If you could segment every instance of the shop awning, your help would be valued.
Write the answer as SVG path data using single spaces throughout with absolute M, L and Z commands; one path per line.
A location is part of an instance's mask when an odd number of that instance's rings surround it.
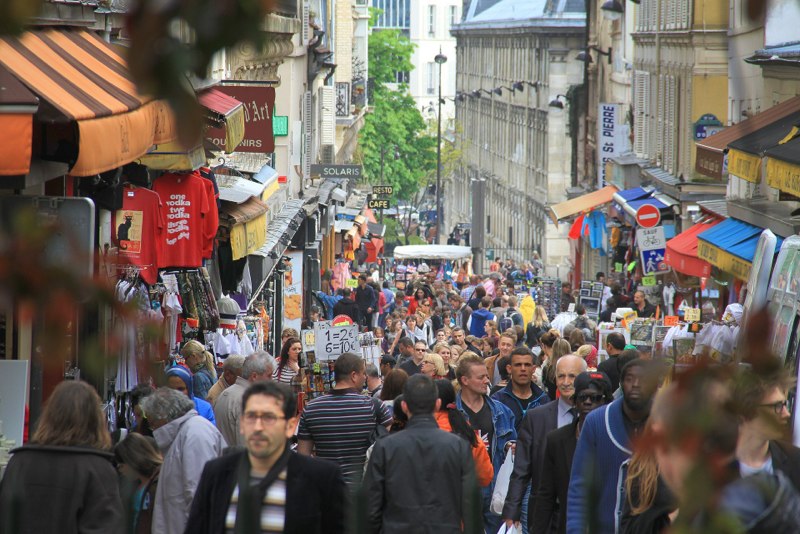
M 791 132 L 793 127 L 800 122 L 800 111 L 797 111 L 764 126 L 756 131 L 728 144 L 728 173 L 752 183 L 759 183 L 761 178 L 761 159 L 764 155 L 765 151 L 777 145 Z
M 77 122 L 78 157 L 69 173 L 75 176 L 87 176 L 110 170 L 134 161 L 148 151 L 152 145 L 166 142 L 175 138 L 175 121 L 165 103 L 139 94 L 130 76 L 125 60 L 107 43 L 90 31 L 47 30 L 27 32 L 19 37 L 7 37 L 0 39 L 0 63 L 42 101 L 35 118 L 42 123 L 60 123 Z
M 618 188 L 612 185 L 608 185 L 603 188 L 569 200 L 550 206 L 548 210 L 551 220 L 557 225 L 559 220 L 591 210 L 597 207 L 610 202 L 613 200 L 613 195 L 619 191 Z
M 198 102 L 206 109 L 207 121 L 212 128 L 221 128 L 225 134 L 225 139 L 209 139 L 214 145 L 229 153 L 234 151 L 244 138 L 245 130 L 245 117 L 243 104 L 234 98 L 214 88 L 210 88 L 197 93 Z
M 220 224 L 229 228 L 255 219 L 267 212 L 268 208 L 261 200 L 255 197 L 251 197 L 246 201 L 240 204 L 224 201 L 220 210 Z
M 219 198 L 224 201 L 240 204 L 246 201 L 252 197 L 261 197 L 264 190 L 264 184 L 243 177 L 226 174 L 224 169 L 220 169 L 216 174 L 217 182 L 219 190 Z
M 788 115 L 800 112 L 800 96 L 794 97 L 736 124 L 727 128 L 696 143 L 697 152 L 696 157 L 696 170 L 703 175 L 722 180 L 724 156 L 728 149 L 728 145 Z
M 748 279 L 758 239 L 763 229 L 745 222 L 734 219 L 728 219 L 713 227 L 698 234 L 698 257 L 708 262 L 721 270 L 732 274 L 743 281 Z
M 33 114 L 37 112 L 39 99 L 32 93 L 9 72 L 0 65 L 0 176 L 26 175 L 30 169 L 32 150 Z
M 800 196 L 800 137 L 795 137 L 790 140 L 783 142 L 772 148 L 768 149 L 765 153 L 767 157 L 766 170 L 767 184 L 772 187 L 795 196 Z
M 267 206 L 256 197 L 252 197 L 240 204 L 228 202 L 223 202 L 220 212 L 220 225 L 230 229 L 230 241 L 233 260 L 238 260 L 254 252 L 262 247 L 266 239 L 267 228 L 266 223 Z
M 384 249 L 384 240 L 381 238 L 374 237 L 365 243 L 365 248 L 367 252 L 367 262 L 374 263 L 378 261 L 378 256 L 383 253 Z
M 666 242 L 665 262 L 675 270 L 686 275 L 701 277 L 708 277 L 711 272 L 711 265 L 706 261 L 698 257 L 698 235 L 721 223 L 721 219 L 711 218 L 710 221 L 698 223 Z
M 341 220 L 336 220 L 334 223 L 334 233 L 345 232 L 349 231 L 353 227 L 355 223 L 353 221 Z
M 382 238 L 385 234 L 386 227 L 385 225 L 373 222 L 368 222 L 367 225 L 369 233 L 372 237 L 380 237 Z
M 207 161 L 205 151 L 201 144 L 188 148 L 184 148 L 178 141 L 171 141 L 163 144 L 155 144 L 149 152 L 136 160 L 140 164 L 155 170 L 171 171 L 175 172 L 186 171 L 192 171 L 206 165 Z

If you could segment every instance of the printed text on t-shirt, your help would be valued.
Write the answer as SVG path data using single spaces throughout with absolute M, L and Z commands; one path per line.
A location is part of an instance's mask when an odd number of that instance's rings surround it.
M 179 240 L 183 239 L 190 240 L 190 230 L 188 222 L 190 215 L 186 210 L 191 207 L 191 202 L 186 199 L 186 195 L 182 194 L 172 194 L 166 203 L 168 207 L 167 222 L 167 232 L 168 236 L 166 241 L 168 245 L 173 245 Z M 175 234 L 179 234 L 171 239 L 169 237 Z

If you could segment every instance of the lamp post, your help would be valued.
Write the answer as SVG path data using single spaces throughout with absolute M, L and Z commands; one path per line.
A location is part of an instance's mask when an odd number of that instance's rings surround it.
M 384 180 L 384 170 L 385 156 L 389 148 L 382 146 L 380 150 L 380 185 L 385 185 Z M 400 156 L 399 151 L 399 147 L 396 145 L 391 145 L 391 147 L 394 151 L 394 159 L 398 160 Z M 383 207 L 380 210 L 380 224 L 383 224 Z
M 436 242 L 441 244 L 442 213 L 441 198 L 441 125 L 442 119 L 441 106 L 443 101 L 442 96 L 442 65 L 447 61 L 447 57 L 443 55 L 440 47 L 440 52 L 435 56 L 434 60 L 439 66 L 438 95 L 437 140 L 437 163 L 436 208 Z

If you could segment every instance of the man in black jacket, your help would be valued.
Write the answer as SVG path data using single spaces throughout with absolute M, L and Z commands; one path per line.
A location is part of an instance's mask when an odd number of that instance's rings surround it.
M 406 534 L 414 532 L 461 533 L 477 534 L 482 531 L 482 522 L 479 516 L 481 510 L 471 450 L 467 440 L 439 428 L 433 414 L 440 406 L 435 383 L 429 376 L 418 374 L 409 378 L 403 390 L 402 410 L 410 418 L 404 430 L 376 442 L 367 468 L 362 489 L 362 496 L 366 501 L 366 532 L 370 534 Z
M 343 298 L 336 303 L 333 308 L 333 316 L 344 315 L 350 317 L 356 325 L 360 324 L 359 320 L 360 316 L 359 309 L 357 305 L 351 297 L 352 293 L 351 288 L 342 288 L 342 294 Z
M 245 439 L 246 451 L 229 454 L 211 461 L 206 464 L 195 494 L 185 532 L 193 534 L 203 533 L 223 534 L 227 532 L 283 532 L 289 534 L 325 533 L 336 534 L 344 533 L 345 485 L 339 467 L 330 462 L 293 453 L 287 445 L 297 425 L 297 403 L 295 395 L 287 385 L 275 382 L 257 382 L 250 386 L 243 395 L 240 431 Z
M 373 315 L 377 309 L 378 298 L 373 288 L 368 285 L 366 275 L 361 274 L 358 279 L 358 286 L 355 291 L 354 299 L 359 311 L 361 321 L 359 324 L 371 329 Z

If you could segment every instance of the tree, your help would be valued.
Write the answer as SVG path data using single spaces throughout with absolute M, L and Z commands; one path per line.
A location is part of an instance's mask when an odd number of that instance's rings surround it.
M 365 174 L 371 183 L 379 183 L 381 174 L 381 151 L 384 150 L 383 183 L 394 187 L 394 199 L 412 199 L 415 193 L 422 188 L 425 178 L 435 167 L 435 138 L 427 134 L 426 125 L 406 85 L 401 83 L 397 88 L 390 85 L 396 81 L 396 73 L 414 70 L 410 58 L 415 46 L 397 30 L 374 30 L 369 37 L 369 74 L 372 86 L 372 110 L 367 114 L 364 125 L 359 134 L 359 147 L 355 158 L 364 166 Z

